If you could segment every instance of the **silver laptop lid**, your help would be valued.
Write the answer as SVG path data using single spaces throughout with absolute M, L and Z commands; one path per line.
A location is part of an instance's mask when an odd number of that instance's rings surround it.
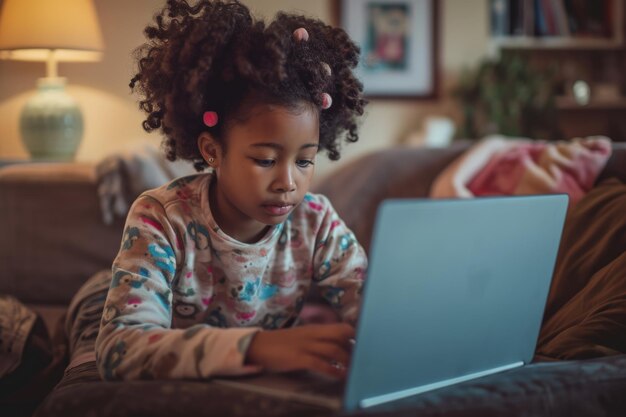
M 373 405 L 530 362 L 533 356 L 553 271 L 568 202 L 567 195 L 534 196 L 472 199 L 468 200 L 388 200 L 379 207 L 373 238 L 369 272 L 366 282 L 357 333 L 357 344 L 353 353 L 344 406 L 348 410 Z

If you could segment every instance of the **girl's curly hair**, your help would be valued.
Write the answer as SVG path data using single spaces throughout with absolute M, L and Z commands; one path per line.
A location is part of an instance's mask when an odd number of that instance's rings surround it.
M 180 158 L 192 161 L 198 171 L 208 167 L 197 148 L 197 139 L 201 132 L 208 131 L 225 147 L 224 134 L 230 123 L 244 121 L 246 112 L 254 104 L 276 104 L 299 111 L 304 105 L 321 109 L 323 91 L 331 95 L 333 101 L 330 108 L 319 112 L 320 148 L 326 150 L 331 161 L 340 158 L 338 137 L 344 133 L 348 142 L 358 141 L 356 118 L 363 114 L 365 103 L 362 94 L 362 85 L 352 72 L 357 64 L 360 51 L 343 30 L 303 16 L 281 13 L 268 25 L 252 17 L 248 8 L 238 1 L 221 1 L 201 0 L 191 6 L 186 0 L 167 0 L 167 4 L 155 17 L 155 24 L 146 27 L 144 32 L 148 41 L 137 49 L 138 72 L 131 80 L 130 87 L 141 94 L 140 108 L 148 114 L 142 126 L 148 132 L 161 128 L 166 138 L 163 143 L 169 160 Z M 217 111 L 220 121 L 215 127 L 208 128 L 203 124 L 202 115 L 207 110 Z M 293 36 L 294 30 L 303 26 L 309 33 L 309 41 L 296 41 Z M 331 75 L 327 74 L 324 62 L 331 68 Z

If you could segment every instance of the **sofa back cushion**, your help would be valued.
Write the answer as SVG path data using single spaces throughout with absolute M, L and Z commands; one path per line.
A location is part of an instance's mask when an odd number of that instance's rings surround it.
M 78 289 L 91 275 L 102 269 L 109 269 L 120 244 L 124 221 L 120 219 L 111 225 L 105 225 L 102 218 L 96 185 L 96 179 L 93 165 L 64 163 L 10 165 L 0 169 L 0 293 L 11 294 L 26 303 L 67 304 Z
M 313 191 L 327 196 L 340 216 L 352 231 L 365 250 L 369 251 L 371 235 L 376 211 L 381 201 L 388 198 L 406 198 L 427 197 L 431 184 L 441 170 L 459 156 L 470 145 L 466 141 L 447 148 L 430 148 L 400 147 L 383 150 L 360 157 L 333 172 L 316 185 Z
M 330 173 L 315 186 L 313 191 L 327 196 L 339 214 L 365 249 L 369 251 L 374 220 L 378 206 L 385 198 L 419 198 L 428 196 L 432 184 L 439 173 L 474 143 L 470 141 L 456 141 L 450 147 L 442 148 L 408 147 L 397 147 L 383 150 L 362 156 Z M 613 153 L 597 182 L 614 176 L 626 182 L 626 143 L 613 143 Z

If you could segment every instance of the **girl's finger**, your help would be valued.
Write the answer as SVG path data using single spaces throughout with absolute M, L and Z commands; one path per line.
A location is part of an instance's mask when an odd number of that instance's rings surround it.
M 340 363 L 345 365 L 349 363 L 350 357 L 350 351 L 345 348 L 344 346 L 333 343 L 323 342 L 318 342 L 307 345 L 306 351 L 310 354 L 318 357 L 330 362 Z
M 333 342 L 348 346 L 350 342 L 350 339 L 354 339 L 356 334 L 353 327 L 346 323 L 341 323 L 337 324 L 331 324 L 316 326 L 317 328 L 313 334 L 315 338 Z
M 347 374 L 347 367 L 340 364 L 335 364 L 328 361 L 320 358 L 316 356 L 305 356 L 303 364 L 306 369 L 315 373 L 320 373 L 334 378 L 341 379 L 345 379 Z

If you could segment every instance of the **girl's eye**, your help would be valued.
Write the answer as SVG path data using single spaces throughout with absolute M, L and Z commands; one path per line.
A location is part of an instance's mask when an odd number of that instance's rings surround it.
M 256 164 L 261 167 L 270 167 L 274 165 L 275 161 L 271 159 L 253 159 Z
M 303 159 L 301 160 L 297 160 L 296 163 L 299 167 L 304 168 L 305 168 L 314 164 L 313 160 L 309 160 Z

